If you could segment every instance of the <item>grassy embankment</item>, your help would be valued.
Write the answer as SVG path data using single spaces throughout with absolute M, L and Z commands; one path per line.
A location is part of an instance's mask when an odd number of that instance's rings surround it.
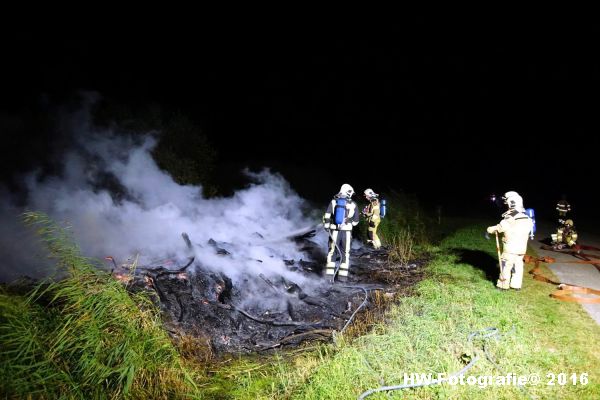
M 0 288 L 0 392 L 7 398 L 71 398 L 75 399 L 106 398 L 172 398 L 199 393 L 194 382 L 194 370 L 187 367 L 163 328 L 157 310 L 145 294 L 130 295 L 118 281 L 95 267 L 92 261 L 83 257 L 66 232 L 40 214 L 30 214 L 25 217 L 36 229 L 49 248 L 65 275 L 64 279 L 41 284 L 25 295 L 16 295 Z
M 404 373 L 450 373 L 459 370 L 476 355 L 481 357 L 467 375 L 539 374 L 543 383 L 527 387 L 527 394 L 513 386 L 451 386 L 447 384 L 395 392 L 394 397 L 421 398 L 523 398 L 528 394 L 544 398 L 600 399 L 600 329 L 579 305 L 559 302 L 548 297 L 552 286 L 526 278 L 522 291 L 499 292 L 495 288 L 496 266 L 495 243 L 482 238 L 485 224 L 462 221 L 463 228 L 450 230 L 439 244 L 426 246 L 418 236 L 419 229 L 414 214 L 403 221 L 392 213 L 386 221 L 389 225 L 382 233 L 388 243 L 399 242 L 407 248 L 406 238 L 413 241 L 410 247 L 416 251 L 428 250 L 434 259 L 427 267 L 427 276 L 414 289 L 413 293 L 392 306 L 385 319 L 371 326 L 369 333 L 360 337 L 338 336 L 334 344 L 318 345 L 307 351 L 284 352 L 266 359 L 235 359 L 212 366 L 213 372 L 207 375 L 206 366 L 184 360 L 161 328 L 155 310 L 146 298 L 128 295 L 119 283 L 93 269 L 89 261 L 81 257 L 47 221 L 37 221 L 42 235 L 69 272 L 69 279 L 39 288 L 26 298 L 0 293 L 0 367 L 3 378 L 1 391 L 17 398 L 44 393 L 46 397 L 101 398 L 181 398 L 187 395 L 203 398 L 227 398 L 353 399 L 367 389 L 403 383 Z M 467 340 L 469 333 L 495 326 L 503 336 L 487 341 L 487 351 L 498 367 L 488 361 L 482 351 L 482 340 L 475 340 L 471 346 Z M 567 383 L 562 386 L 557 378 L 550 386 L 548 373 L 567 373 Z M 571 383 L 572 373 L 588 373 L 587 385 Z M 368 398 L 388 398 L 386 393 L 377 393 Z M 409 236 L 405 227 L 412 226 Z
M 437 245 L 427 247 L 434 258 L 427 268 L 427 277 L 417 285 L 412 296 L 402 298 L 389 312 L 386 319 L 376 324 L 367 335 L 349 340 L 341 338 L 333 345 L 319 347 L 316 351 L 292 357 L 282 355 L 268 363 L 240 361 L 216 373 L 229 398 L 354 399 L 367 390 L 381 386 L 403 384 L 405 373 L 451 373 L 459 370 L 475 357 L 481 357 L 465 376 L 531 375 L 538 374 L 542 382 L 537 385 L 528 385 L 524 391 L 513 385 L 489 385 L 484 388 L 467 385 L 442 385 L 392 392 L 394 398 L 428 399 L 432 398 L 481 399 L 516 398 L 552 398 L 593 399 L 600 398 L 600 329 L 578 304 L 560 302 L 549 297 L 552 286 L 533 280 L 526 274 L 522 291 L 499 292 L 494 286 L 498 271 L 495 243 L 484 239 L 485 221 L 454 221 L 454 228 L 444 230 L 447 235 Z M 495 365 L 486 359 L 481 338 L 468 343 L 469 333 L 496 327 L 502 336 L 485 341 L 488 353 Z M 369 399 L 388 398 L 385 392 L 372 394 Z M 399 229 L 389 229 L 388 233 L 399 235 L 406 234 Z M 577 384 L 572 383 L 575 372 Z

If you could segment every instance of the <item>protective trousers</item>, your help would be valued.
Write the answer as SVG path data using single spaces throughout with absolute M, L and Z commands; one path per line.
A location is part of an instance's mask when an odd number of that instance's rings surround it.
M 500 277 L 497 282 L 497 287 L 503 289 L 507 289 L 511 288 L 518 289 L 522 287 L 523 272 L 524 266 L 523 255 L 507 253 L 502 253 L 501 258 L 501 270 Z
M 381 242 L 377 234 L 377 229 L 380 222 L 380 218 L 374 218 L 369 221 L 368 226 L 368 243 L 372 243 L 372 244 L 375 249 L 379 249 L 381 246 Z
M 342 256 L 338 275 L 347 277 L 349 272 L 350 249 L 351 245 L 351 230 L 342 231 L 336 230 L 330 230 L 329 246 L 329 251 L 327 255 L 326 274 L 333 276 L 335 272 L 335 267 L 334 256 L 337 251 L 336 248 L 336 243 L 338 243 Z

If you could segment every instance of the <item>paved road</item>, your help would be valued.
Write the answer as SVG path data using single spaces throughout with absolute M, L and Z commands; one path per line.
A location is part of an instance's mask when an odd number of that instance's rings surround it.
M 542 241 L 550 237 L 550 233 L 553 233 L 551 226 L 538 226 L 538 230 L 533 241 L 530 242 L 540 256 L 549 256 L 555 258 L 558 262 L 548 265 L 560 282 L 567 283 L 600 290 L 600 272 L 594 265 L 588 264 L 572 264 L 562 263 L 559 261 L 576 261 L 577 259 L 570 255 L 567 255 L 541 249 Z M 594 246 L 600 248 L 600 237 L 593 235 L 589 235 L 584 232 L 578 231 L 578 244 Z M 600 304 L 589 304 L 581 303 L 583 307 L 598 324 L 600 324 Z M 585 253 L 594 254 L 599 254 L 599 252 L 585 251 Z

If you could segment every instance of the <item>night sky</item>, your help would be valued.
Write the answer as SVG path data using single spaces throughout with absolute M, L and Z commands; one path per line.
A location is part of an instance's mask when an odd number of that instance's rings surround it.
M 219 152 L 218 178 L 225 184 L 242 166 L 268 166 L 284 174 L 302 196 L 317 201 L 327 201 L 345 181 L 360 191 L 369 186 L 378 191 L 394 189 L 417 194 L 425 205 L 462 205 L 462 210 L 477 209 L 490 192 L 520 191 L 527 205 L 551 211 L 562 193 L 566 194 L 580 218 L 600 218 L 594 191 L 599 172 L 597 167 L 600 83 L 599 26 L 530 25 L 517 29 L 509 24 L 486 29 L 485 22 L 476 27 L 440 26 L 419 21 L 413 25 L 377 30 L 302 27 L 230 27 L 189 29 L 85 32 L 58 34 L 23 32 L 4 35 L 1 103 L 2 177 L 7 180 L 23 163 L 23 141 L 13 137 L 27 131 L 37 141 L 53 140 L 28 127 L 29 131 L 13 121 L 35 120 L 44 109 L 41 104 L 61 104 L 79 90 L 95 90 L 108 99 L 134 105 L 154 103 L 183 113 L 198 123 Z

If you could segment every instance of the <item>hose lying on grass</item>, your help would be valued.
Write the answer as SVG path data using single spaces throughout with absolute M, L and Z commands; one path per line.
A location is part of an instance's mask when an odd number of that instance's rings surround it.
M 348 288 L 361 289 L 365 293 L 365 297 L 363 301 L 359 306 L 353 313 L 344 326 L 341 330 L 340 333 L 344 332 L 360 309 L 361 309 L 367 304 L 368 300 L 369 290 L 383 290 L 383 288 L 376 287 L 372 288 L 366 288 L 362 286 L 343 286 L 341 287 Z
M 427 386 L 444 383 L 457 376 L 461 376 L 471 369 L 480 358 L 479 356 L 475 356 L 465 367 L 445 378 L 432 380 L 428 382 L 422 383 L 400 385 L 388 386 L 383 386 L 363 392 L 357 399 L 361 400 L 374 393 L 386 391 L 391 391 L 411 388 Z M 500 367 L 498 365 L 491 357 L 487 351 L 486 344 L 487 340 L 491 338 L 501 339 L 503 335 L 500 334 L 497 328 L 493 327 L 489 327 L 482 330 L 470 333 L 468 337 L 468 343 L 472 346 L 473 339 L 478 338 L 484 339 L 483 349 L 486 359 L 495 366 L 494 367 L 501 371 Z M 519 387 L 522 391 L 526 390 L 520 386 Z

